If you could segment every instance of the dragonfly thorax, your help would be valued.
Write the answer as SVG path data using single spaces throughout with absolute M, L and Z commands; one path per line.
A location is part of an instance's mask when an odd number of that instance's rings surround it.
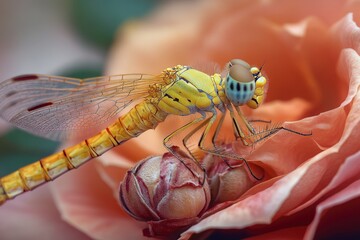
M 176 69 L 176 79 L 161 90 L 162 97 L 158 100 L 158 105 L 161 110 L 169 114 L 182 115 L 182 116 L 197 113 L 214 112 L 216 107 L 221 108 L 223 99 L 220 95 L 225 95 L 223 90 L 219 92 L 221 77 L 218 73 L 212 76 L 187 66 L 183 66 L 180 68 Z M 165 73 L 165 77 L 169 75 Z M 172 71 L 175 69 L 169 69 Z

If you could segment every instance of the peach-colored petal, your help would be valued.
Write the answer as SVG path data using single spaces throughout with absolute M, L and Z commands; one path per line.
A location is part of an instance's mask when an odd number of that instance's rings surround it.
M 259 108 L 253 111 L 253 113 L 249 113 L 249 119 L 263 119 L 265 120 L 271 116 L 271 121 L 274 123 L 288 121 L 293 121 L 297 120 L 306 114 L 311 108 L 311 103 L 300 98 L 295 98 L 288 101 L 282 101 L 278 100 L 269 102 L 264 104 Z
M 128 239 L 142 239 L 142 231 L 144 225 L 139 223 L 127 216 L 119 206 L 111 190 L 107 185 L 102 182 L 96 171 L 95 162 L 86 165 L 74 172 L 68 174 L 67 177 L 61 178 L 55 182 L 53 191 L 55 200 L 63 219 L 74 227 L 82 231 L 93 238 L 98 239 L 117 239 L 121 238 Z
M 110 151 L 104 156 L 102 156 L 98 158 L 98 163 L 100 164 L 96 164 L 96 168 L 98 173 L 100 177 L 108 186 L 113 191 L 113 195 L 117 197 L 118 196 L 118 192 L 119 182 L 121 182 L 124 177 L 126 173 L 127 169 L 129 169 L 133 166 L 133 162 L 132 162 L 118 154 L 114 151 Z
M 358 207 L 360 203 L 360 180 L 357 180 L 342 189 L 332 196 L 323 201 L 317 206 L 315 218 L 309 226 L 305 235 L 304 239 L 310 239 L 329 238 L 335 236 L 341 236 L 341 238 L 346 239 L 357 238 L 359 235 L 358 225 L 360 220 L 358 212 Z M 359 156 L 357 156 L 358 160 Z M 357 174 L 359 174 L 359 170 Z
M 346 36 L 346 38 L 340 37 L 339 40 L 343 46 L 344 49 L 339 59 L 338 70 L 339 77 L 341 75 L 342 84 L 346 84 L 350 78 L 350 85 L 356 85 L 348 89 L 347 97 L 342 104 L 342 106 L 348 104 L 352 99 L 358 91 L 357 87 L 359 84 L 360 73 L 358 67 L 360 63 L 358 56 L 360 53 L 356 42 L 360 40 L 360 29 L 352 20 L 352 15 L 348 14 L 345 18 L 340 21 L 333 29 L 334 33 L 334 36 Z M 353 49 L 354 53 L 347 48 Z
M 284 127 L 306 133 L 312 132 L 312 136 L 305 137 L 284 131 L 279 132 L 264 143 L 259 143 L 261 144 L 251 155 L 247 157 L 250 160 L 262 161 L 265 164 L 268 171 L 276 176 L 284 174 L 294 169 L 304 162 L 304 159 L 308 159 L 321 152 L 324 148 L 330 147 L 340 139 L 345 122 L 346 114 L 342 108 L 338 108 L 321 114 L 317 116 L 294 122 L 284 124 Z M 280 149 L 276 151 L 273 149 Z
M 0 239 L 52 239 L 56 240 L 67 239 L 88 239 L 88 236 L 66 223 L 61 217 L 58 210 L 55 205 L 49 189 L 49 185 L 45 186 L 42 186 L 26 195 L 20 196 L 13 200 L 8 202 L 0 208 L 0 214 L 1 218 L 0 225 Z
M 224 210 L 214 214 L 206 218 L 199 223 L 193 226 L 186 231 L 183 235 L 196 233 L 215 228 L 227 229 L 240 228 L 244 228 L 256 224 L 267 224 L 271 223 L 272 219 L 283 203 L 287 198 L 292 190 L 300 180 L 302 176 L 306 173 L 305 169 L 297 169 L 297 170 L 289 174 L 284 178 L 275 183 L 272 187 L 268 188 L 233 205 Z
M 355 153 L 357 154 L 352 155 L 346 159 L 339 169 L 339 170 L 329 184 L 323 189 L 313 198 L 304 204 L 299 207 L 294 209 L 290 212 L 289 211 L 289 215 L 296 212 L 300 211 L 305 208 L 314 203 L 319 199 L 326 194 L 332 193 L 332 192 L 336 191 L 337 188 L 341 188 L 344 185 L 349 181 L 358 177 L 360 173 L 360 163 L 359 165 L 360 157 L 360 152 Z
M 353 20 L 353 14 L 349 13 L 340 21 L 336 24 L 332 30 L 332 34 L 337 37 L 339 41 L 343 48 L 351 48 L 358 52 L 359 54 L 360 50 L 360 31 L 358 26 Z
M 124 158 L 122 158 L 115 153 L 117 152 L 111 151 L 106 154 L 106 157 L 101 156 L 97 159 L 102 163 L 103 166 L 110 166 L 124 168 L 129 168 L 133 166 L 133 163 Z
M 351 167 L 349 167 L 349 161 L 356 161 L 351 158 L 345 161 L 344 160 L 344 165 L 340 168 L 338 173 L 334 177 L 331 182 L 309 201 L 298 208 L 293 209 L 290 214 L 299 211 L 313 203 L 317 200 L 322 196 L 327 193 L 338 185 L 352 178 L 352 175 L 350 169 L 348 171 L 347 168 L 351 168 L 351 170 L 356 172 L 360 172 L 360 169 L 357 168 L 358 164 L 351 164 Z M 360 58 L 354 51 L 348 50 L 344 52 L 342 60 L 347 65 L 349 70 L 353 70 L 351 73 L 352 84 L 351 85 L 352 87 L 349 92 L 349 96 L 345 102 L 341 105 L 345 104 L 351 100 L 356 92 L 358 95 L 355 97 L 358 99 L 359 92 L 358 93 L 358 88 L 360 85 L 360 73 L 359 69 L 360 65 Z M 349 125 L 351 120 L 354 124 L 357 121 L 359 121 L 358 116 L 360 112 L 359 108 L 353 107 L 351 114 L 349 114 L 348 119 L 348 123 Z M 353 151 L 360 148 L 353 142 L 352 146 L 354 149 Z M 352 129 L 354 135 L 358 131 L 356 128 Z M 356 137 L 353 138 L 356 139 Z

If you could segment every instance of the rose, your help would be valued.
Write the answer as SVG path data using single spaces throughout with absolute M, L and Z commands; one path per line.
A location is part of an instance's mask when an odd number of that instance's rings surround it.
M 313 138 L 305 138 L 281 132 L 262 144 L 249 156 L 249 160 L 263 167 L 272 179 L 255 186 L 228 207 L 206 218 L 183 234 L 183 238 L 210 229 L 238 229 L 239 236 L 277 237 L 306 236 L 307 238 L 324 237 L 337 233 L 354 231 L 358 216 L 354 211 L 349 210 L 358 203 L 358 179 L 359 173 L 358 138 L 359 124 L 358 101 L 359 61 L 358 54 L 359 30 L 348 12 L 353 11 L 356 20 L 359 12 L 355 2 L 333 1 L 322 2 L 306 1 L 247 2 L 231 1 L 206 1 L 195 3 L 173 3 L 157 12 L 145 22 L 129 24 L 112 50 L 107 73 L 138 72 L 158 73 L 163 68 L 177 64 L 208 61 L 223 64 L 231 58 L 241 58 L 253 64 L 261 65 L 265 61 L 264 69 L 270 81 L 266 102 L 256 111 L 247 113 L 251 118 L 270 119 L 274 121 L 294 121 L 283 125 L 300 131 L 313 130 Z M 100 161 L 93 162 L 53 183 L 55 201 L 64 220 L 93 238 L 109 239 L 141 237 L 144 225 L 133 220 L 120 210 L 113 196 L 126 168 L 132 165 L 128 160 L 135 161 L 163 151 L 161 144 L 164 133 L 170 127 L 176 129 L 175 123 L 181 124 L 178 116 L 175 121 L 170 118 L 154 132 L 148 132 L 102 157 Z M 11 219 L 13 208 L 27 196 L 2 207 L 10 210 L 7 215 Z M 224 131 L 232 133 L 230 123 Z M 342 220 L 331 226 L 333 218 Z M 37 218 L 46 217 L 40 212 L 36 212 Z M 8 229 L 19 227 L 14 223 Z M 36 201 L 42 204 L 39 196 Z

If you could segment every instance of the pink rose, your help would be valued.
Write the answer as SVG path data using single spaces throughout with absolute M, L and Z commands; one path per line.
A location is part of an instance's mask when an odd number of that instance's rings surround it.
M 262 65 L 270 82 L 266 101 L 258 110 L 245 112 L 249 118 L 277 121 L 287 121 L 282 125 L 301 132 L 312 131 L 313 137 L 304 137 L 284 132 L 280 132 L 261 144 L 247 157 L 248 161 L 263 168 L 267 175 L 265 180 L 249 189 L 234 202 L 225 202 L 222 208 L 193 225 L 181 235 L 182 240 L 212 229 L 214 236 L 236 236 L 240 238 L 266 239 L 277 238 L 327 238 L 331 236 L 349 237 L 359 233 L 358 227 L 359 217 L 357 210 L 360 200 L 360 153 L 360 111 L 359 107 L 360 63 L 359 52 L 360 30 L 355 22 L 359 20 L 359 3 L 339 0 L 319 1 L 213 1 L 168 3 L 143 21 L 130 23 L 123 28 L 110 54 L 107 74 L 134 72 L 159 73 L 163 68 L 179 64 L 215 62 L 223 65 L 232 58 L 241 58 L 254 65 Z M 185 123 L 187 119 L 172 115 L 154 131 L 149 131 L 108 153 L 99 159 L 61 178 L 51 185 L 55 206 L 50 198 L 43 199 L 39 192 L 46 191 L 48 186 L 1 206 L 0 214 L 7 217 L 0 220 L 1 235 L 6 237 L 7 231 L 33 231 L 50 233 L 52 229 L 41 222 L 48 218 L 54 221 L 60 217 L 67 223 L 61 222 L 51 227 L 64 227 L 66 233 L 81 231 L 94 239 L 141 239 L 146 223 L 138 222 L 127 215 L 118 204 L 118 186 L 127 170 L 133 163 L 151 155 L 163 153 L 162 140 L 168 133 Z M 28 227 L 22 223 L 16 223 L 18 208 L 23 216 L 33 216 L 32 225 Z M 34 210 L 34 201 L 40 206 L 51 206 L 51 212 L 58 216 L 49 216 L 46 210 Z M 227 122 L 225 129 L 232 135 L 231 123 Z

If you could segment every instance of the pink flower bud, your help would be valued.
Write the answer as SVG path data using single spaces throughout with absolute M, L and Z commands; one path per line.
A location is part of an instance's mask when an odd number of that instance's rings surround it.
M 171 153 L 166 153 L 162 156 L 151 157 L 140 162 L 130 170 L 129 170 L 120 186 L 120 202 L 124 209 L 132 216 L 138 220 L 143 221 L 148 221 L 149 225 L 149 229 L 147 235 L 153 236 L 167 234 L 171 232 L 195 223 L 198 219 L 208 208 L 210 201 L 210 189 L 203 171 L 197 164 L 186 156 L 182 156 L 182 161 L 170 154 Z M 182 154 L 179 150 L 174 148 L 180 154 Z
M 243 161 L 239 160 L 224 159 L 220 157 L 211 155 L 207 155 L 204 159 L 203 163 L 206 169 L 211 192 L 212 205 L 228 201 L 232 201 L 237 199 L 258 182 L 250 173 L 249 170 Z M 257 176 L 261 176 L 260 168 L 254 165 L 250 165 L 251 169 Z

